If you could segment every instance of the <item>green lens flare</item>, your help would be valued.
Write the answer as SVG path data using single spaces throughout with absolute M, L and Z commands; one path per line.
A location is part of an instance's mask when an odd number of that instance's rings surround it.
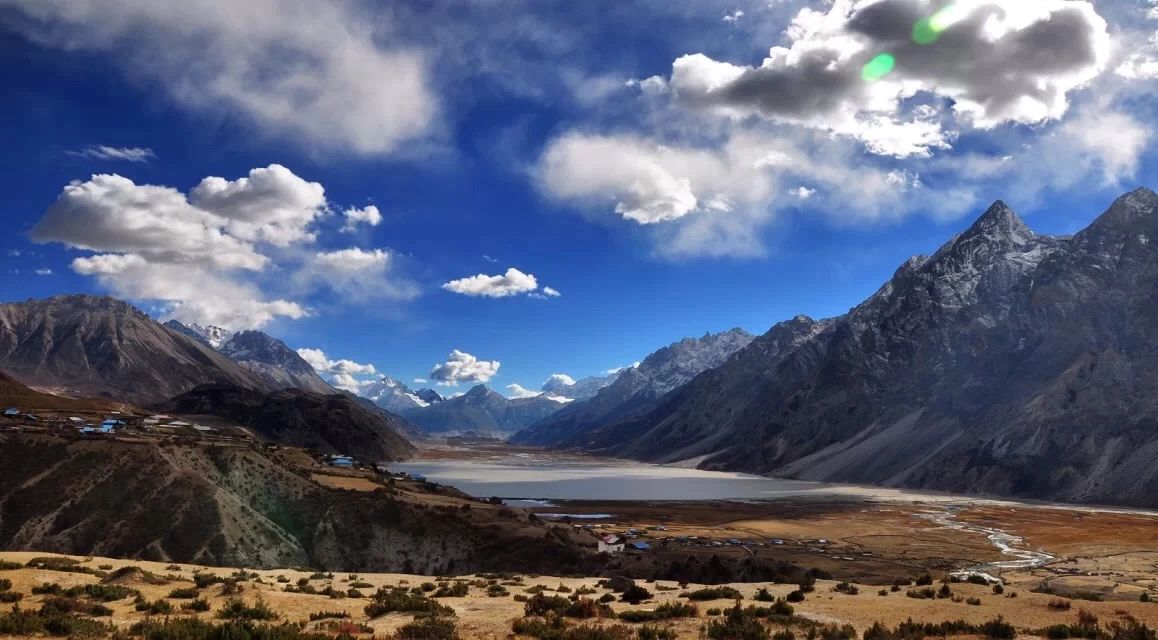
M 961 5 L 957 3 L 950 3 L 930 16 L 920 20 L 913 26 L 912 38 L 915 43 L 925 45 L 935 42 L 943 32 L 965 17 L 968 11 Z
M 875 82 L 885 77 L 894 69 L 896 62 L 894 56 L 888 53 L 881 53 L 865 64 L 862 70 L 862 78 L 868 82 Z
M 914 42 L 920 45 L 925 45 L 930 44 L 937 40 L 940 34 L 940 30 L 935 27 L 932 17 L 927 17 L 920 20 L 914 25 L 912 33 L 912 38 Z

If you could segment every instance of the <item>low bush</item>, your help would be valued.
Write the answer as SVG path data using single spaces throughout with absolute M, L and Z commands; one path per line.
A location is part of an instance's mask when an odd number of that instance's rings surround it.
M 181 604 L 182 611 L 201 612 L 208 612 L 211 608 L 209 602 L 203 598 L 198 598 Z
M 708 587 L 687 593 L 685 597 L 693 601 L 708 601 L 726 599 L 739 600 L 743 598 L 742 594 L 737 590 L 731 587 Z
M 668 602 L 660 605 L 653 610 L 638 610 L 619 612 L 618 618 L 626 622 L 638 623 L 680 618 L 693 618 L 699 615 L 698 607 L 689 603 Z
M 456 640 L 458 636 L 455 623 L 452 619 L 437 617 L 422 617 L 402 626 L 395 635 L 398 640 Z
M 71 614 L 80 614 L 97 617 L 111 616 L 113 612 L 110 608 L 102 604 L 86 602 L 78 599 L 64 596 L 50 596 L 41 602 L 40 615 Z
M 103 637 L 113 632 L 114 628 L 109 624 L 53 609 L 42 608 L 38 611 L 24 610 L 17 605 L 10 611 L 0 615 L 0 636 L 32 636 L 42 634 L 60 637 Z
M 364 612 L 371 618 L 376 618 L 391 612 L 401 612 L 421 614 L 454 616 L 454 610 L 420 594 L 413 594 L 402 588 L 396 588 L 389 590 L 381 589 L 374 596 L 374 601 L 365 607 Z
M 243 600 L 239 598 L 231 598 L 226 603 L 217 613 L 217 618 L 242 621 L 262 621 L 275 620 L 280 616 L 259 598 L 253 605 L 249 605 Z
M 621 594 L 620 601 L 632 604 L 638 604 L 650 599 L 653 595 L 647 589 L 638 585 L 632 585 Z
M 737 605 L 729 610 L 723 618 L 710 621 L 704 628 L 704 635 L 708 638 L 715 640 L 769 640 L 770 636 L 769 630 L 758 617 Z
M 637 634 L 638 640 L 677 640 L 677 633 L 669 627 L 662 627 L 650 625 L 644 625 L 637 630 Z
M 179 588 L 172 590 L 167 597 L 174 599 L 195 599 L 200 595 L 199 590 L 195 588 Z
M 458 581 L 451 584 L 441 586 L 430 596 L 435 598 L 450 597 L 466 597 L 469 593 L 469 585 L 465 582 Z
M 144 612 L 153 615 L 158 615 L 169 614 L 173 612 L 173 605 L 168 601 L 163 599 L 159 599 L 152 602 L 147 601 L 144 597 L 138 597 L 135 606 L 135 610 L 139 612 Z
M 345 611 L 321 611 L 312 613 L 308 616 L 310 621 L 314 621 L 326 619 L 342 619 L 349 618 L 350 614 Z

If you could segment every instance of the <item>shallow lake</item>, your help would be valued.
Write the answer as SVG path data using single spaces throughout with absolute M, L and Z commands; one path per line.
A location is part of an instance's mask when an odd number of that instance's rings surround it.
M 545 453 L 513 453 L 470 459 L 424 459 L 388 465 L 391 471 L 421 474 L 431 481 L 453 486 L 476 497 L 495 497 L 514 499 L 573 500 L 672 500 L 773 499 L 778 497 L 864 495 L 867 491 L 854 487 L 769 478 L 747 474 L 716 472 L 615 460 L 571 457 Z M 872 490 L 873 493 L 894 493 L 887 490 Z

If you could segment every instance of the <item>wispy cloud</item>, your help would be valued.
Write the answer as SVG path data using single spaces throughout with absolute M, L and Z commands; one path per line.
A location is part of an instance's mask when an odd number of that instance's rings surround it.
M 116 147 L 105 145 L 93 145 L 80 150 L 67 151 L 68 155 L 104 160 L 125 161 L 139 163 L 144 163 L 156 158 L 156 154 L 151 148 L 141 147 Z

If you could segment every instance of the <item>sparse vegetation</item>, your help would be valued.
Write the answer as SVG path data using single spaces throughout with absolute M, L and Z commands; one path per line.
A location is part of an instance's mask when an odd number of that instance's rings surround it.
M 694 604 L 686 603 L 671 602 L 662 604 L 653 610 L 626 611 L 619 613 L 618 618 L 623 621 L 635 623 L 648 622 L 679 618 L 691 618 L 698 617 L 699 613 L 698 609 Z
M 420 594 L 414 594 L 403 588 L 396 588 L 388 590 L 384 589 L 378 591 L 374 596 L 374 601 L 367 605 L 364 610 L 366 615 L 373 619 L 392 612 L 403 612 L 421 614 L 454 616 L 454 610 Z
M 196 599 L 199 595 L 199 590 L 195 588 L 179 588 L 172 590 L 167 597 L 174 599 Z
M 743 598 L 742 594 L 737 590 L 731 587 L 708 587 L 687 593 L 685 597 L 693 601 L 706 601 L 726 599 L 739 600 Z
M 252 606 L 239 598 L 231 598 L 217 613 L 217 617 L 222 619 L 252 621 L 264 621 L 275 620 L 280 616 L 259 598 Z
M 526 617 L 545 616 L 552 614 L 564 617 L 583 619 L 613 617 L 614 614 L 610 607 L 605 604 L 601 604 L 591 599 L 582 597 L 575 600 L 560 596 L 548 596 L 544 594 L 535 594 L 525 603 L 524 612 Z

